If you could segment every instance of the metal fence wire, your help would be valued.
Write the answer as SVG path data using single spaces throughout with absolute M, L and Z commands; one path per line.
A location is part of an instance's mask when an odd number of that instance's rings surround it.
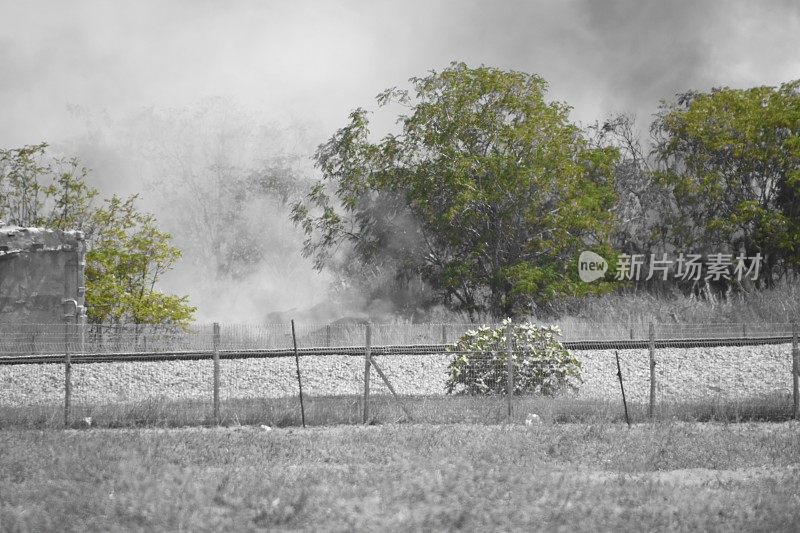
M 296 324 L 294 338 L 291 325 L 199 325 L 184 329 L 135 325 L 0 324 L 0 426 L 50 427 L 221 424 L 295 425 L 300 423 L 298 368 L 305 398 L 305 418 L 310 424 L 373 423 L 407 420 L 441 422 L 559 421 L 622 418 L 622 384 L 633 421 L 675 417 L 695 420 L 732 419 L 784 419 L 798 416 L 798 351 L 794 324 L 567 324 L 551 335 L 556 344 L 526 337 L 522 325 L 428 324 L 373 324 L 356 322 L 325 324 Z M 480 330 L 486 334 L 481 342 L 475 342 Z

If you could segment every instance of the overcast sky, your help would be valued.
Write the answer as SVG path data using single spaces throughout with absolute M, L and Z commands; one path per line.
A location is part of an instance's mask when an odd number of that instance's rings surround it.
M 308 152 L 346 123 L 347 113 L 357 107 L 374 107 L 374 96 L 385 88 L 404 85 L 410 76 L 424 76 L 430 69 L 441 70 L 453 60 L 539 74 L 550 82 L 550 97 L 573 105 L 572 119 L 587 125 L 619 111 L 637 114 L 640 129 L 645 130 L 661 99 L 670 99 L 678 92 L 724 86 L 774 85 L 800 77 L 800 2 L 614 0 L 542 1 L 269 2 L 265 1 L 22 1 L 0 0 L 0 149 L 46 141 L 93 169 L 89 182 L 105 194 L 142 192 L 142 201 L 182 243 L 187 238 L 171 219 L 172 204 L 160 205 L 152 184 L 162 178 L 149 162 L 125 135 L 136 114 L 163 111 L 162 117 L 190 116 L 210 97 L 233 103 L 257 124 L 304 125 L 304 150 Z M 190 295 L 201 320 L 259 320 L 258 313 L 312 305 L 324 296 L 325 278 L 313 275 L 309 266 L 293 281 L 272 279 L 260 272 L 234 288 L 220 281 L 216 286 L 199 287 L 186 259 L 165 281 L 166 289 Z M 88 135 L 87 117 L 103 124 L 101 135 Z M 301 241 L 289 228 L 286 238 Z
M 725 85 L 737 87 L 778 83 L 800 77 L 800 2 L 704 1 L 545 1 L 275 2 L 259 1 L 13 2 L 3 0 L 0 21 L 0 145 L 5 148 L 70 136 L 81 126 L 68 111 L 69 104 L 118 116 L 149 106 L 174 107 L 190 105 L 205 96 L 226 96 L 278 120 L 313 121 L 324 138 L 343 123 L 349 109 L 372 104 L 375 93 L 455 60 L 538 73 L 551 83 L 551 96 L 574 106 L 573 118 L 587 123 L 618 111 L 635 112 L 644 123 L 662 98 L 669 98 L 679 91 Z

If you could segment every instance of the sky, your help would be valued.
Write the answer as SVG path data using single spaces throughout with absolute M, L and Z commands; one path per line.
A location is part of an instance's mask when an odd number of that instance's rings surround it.
M 319 144 L 345 123 L 348 112 L 357 107 L 374 107 L 374 96 L 384 88 L 406 85 L 408 78 L 446 67 L 453 60 L 539 74 L 550 83 L 550 97 L 573 106 L 572 119 L 585 125 L 619 112 L 634 113 L 643 132 L 661 100 L 687 90 L 779 84 L 800 77 L 800 3 L 788 1 L 657 1 L 653 0 L 421 1 L 270 2 L 266 1 L 25 1 L 0 0 L 0 148 L 10 148 L 45 141 L 62 146 L 87 133 L 87 117 L 110 117 L 104 135 L 115 138 L 115 125 L 144 109 L 187 109 L 208 98 L 223 97 L 271 123 L 306 125 L 308 146 Z M 73 143 L 86 165 L 103 170 L 100 185 L 109 192 L 141 192 L 146 198 L 148 177 L 131 172 L 126 154 L 85 149 Z
M 800 77 L 800 2 L 611 0 L 551 1 L 269 2 L 265 1 L 9 2 L 3 1 L 0 25 L 0 146 L 7 147 L 70 136 L 79 127 L 67 106 L 80 106 L 118 116 L 148 106 L 179 107 L 209 96 L 227 96 L 280 120 L 299 119 L 316 123 L 323 138 L 343 123 L 349 109 L 372 105 L 374 96 L 384 88 L 403 85 L 409 77 L 440 69 L 454 60 L 537 73 L 551 83 L 551 96 L 574 106 L 573 119 L 589 123 L 611 112 L 633 112 L 646 122 L 660 101 L 684 90 L 775 84 Z

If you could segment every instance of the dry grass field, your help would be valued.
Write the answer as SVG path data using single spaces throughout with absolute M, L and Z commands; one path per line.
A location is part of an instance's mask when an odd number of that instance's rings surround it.
M 319 368 L 302 359 L 307 429 L 302 429 L 293 360 L 223 361 L 220 427 L 214 427 L 211 403 L 211 366 L 205 363 L 127 363 L 74 365 L 71 421 L 64 430 L 63 369 L 60 365 L 5 368 L 0 374 L 0 532 L 67 531 L 483 531 L 650 531 L 796 531 L 800 520 L 800 423 L 791 421 L 790 350 L 786 346 L 659 351 L 656 419 L 650 423 L 646 407 L 649 388 L 646 353 L 631 350 L 621 355 L 632 427 L 626 427 L 611 353 L 590 353 L 585 360 L 585 394 L 550 397 L 519 396 L 513 399 L 513 416 L 509 418 L 505 397 L 444 396 L 445 360 L 426 365 L 413 358 L 379 358 L 413 418 L 413 424 L 373 373 L 368 426 L 363 426 L 363 359 L 327 357 Z M 543 423 L 525 426 L 527 413 L 537 413 Z
M 537 396 L 515 396 L 510 419 L 506 396 L 479 397 L 462 395 L 446 396 L 401 396 L 399 401 L 387 393 L 372 394 L 370 399 L 368 424 L 409 422 L 404 406 L 416 424 L 457 424 L 462 423 L 492 425 L 510 423 L 523 424 L 529 413 L 535 413 L 546 423 L 578 423 L 593 424 L 620 423 L 625 421 L 622 400 L 587 400 L 566 396 L 545 397 Z M 110 429 L 212 427 L 216 425 L 210 402 L 195 400 L 182 401 L 165 398 L 146 398 L 142 401 L 125 403 L 72 405 L 69 427 L 73 429 Z M 707 401 L 658 405 L 655 413 L 655 420 L 663 422 L 783 422 L 793 419 L 791 399 L 782 395 L 749 398 L 745 401 Z M 299 427 L 302 421 L 299 399 L 295 397 L 230 399 L 221 402 L 219 425 L 230 427 L 242 426 Z M 363 423 L 363 394 L 332 396 L 305 396 L 305 421 L 308 426 L 358 425 Z M 52 404 L 0 408 L 0 430 L 23 429 L 60 429 L 64 427 L 64 409 L 62 404 Z M 641 423 L 650 421 L 647 403 L 628 401 L 628 411 L 631 422 Z
M 602 423 L 523 425 L 438 425 L 416 424 L 269 429 L 250 427 L 170 429 L 0 430 L 0 531 L 242 531 L 271 530 L 347 531 L 404 530 L 567 530 L 571 531 L 634 530 L 674 531 L 693 530 L 727 531 L 736 530 L 795 531 L 800 521 L 800 426 L 797 422 L 728 424 L 667 422 L 633 425 Z

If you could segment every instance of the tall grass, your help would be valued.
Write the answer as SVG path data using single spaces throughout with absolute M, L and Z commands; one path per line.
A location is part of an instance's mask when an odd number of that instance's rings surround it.
M 591 323 L 596 322 L 613 322 L 640 324 L 651 322 L 670 324 L 773 323 L 783 323 L 800 321 L 800 283 L 785 281 L 773 288 L 743 293 L 724 295 L 706 294 L 702 296 L 688 296 L 678 292 L 668 292 L 657 294 L 644 291 L 626 291 L 566 302 L 559 310 L 558 321 L 565 322 Z
M 522 396 L 514 398 L 512 416 L 508 417 L 506 397 L 450 396 L 406 396 L 399 399 L 412 415 L 409 421 L 399 402 L 389 395 L 371 395 L 369 424 L 413 423 L 434 424 L 453 424 L 464 423 L 490 425 L 510 423 L 523 424 L 529 412 L 538 414 L 544 423 L 624 423 L 622 401 L 580 400 L 572 398 Z M 215 425 L 209 402 L 172 400 L 152 398 L 143 402 L 72 406 L 69 428 L 90 428 L 206 427 Z M 746 401 L 677 403 L 658 406 L 656 421 L 714 421 L 730 423 L 749 421 L 786 421 L 792 418 L 792 407 L 785 397 L 767 396 Z M 265 399 L 229 399 L 222 402 L 220 424 L 224 426 L 243 426 L 298 427 L 302 424 L 299 402 L 296 397 Z M 311 396 L 305 398 L 305 419 L 308 426 L 358 425 L 363 423 L 363 396 Z M 5 407 L 0 410 L 0 429 L 51 429 L 64 427 L 63 407 L 58 405 L 23 407 Z M 630 418 L 633 423 L 649 422 L 646 404 L 628 404 Z
M 59 431 L 0 431 L 0 529 L 11 532 L 40 531 L 442 531 L 446 530 L 561 531 L 795 531 L 800 519 L 800 497 L 797 490 L 800 427 L 795 424 L 704 425 L 669 423 L 628 427 L 618 424 L 499 425 L 403 426 L 278 429 Z
M 654 291 L 632 288 L 624 288 L 610 294 L 577 298 L 564 298 L 540 312 L 526 317 L 537 322 L 561 324 L 565 329 L 570 325 L 586 325 L 615 322 L 620 324 L 643 325 L 653 322 L 666 324 L 781 323 L 800 321 L 800 280 L 785 279 L 772 288 L 727 294 L 721 293 L 703 292 L 698 296 L 684 294 L 676 289 Z M 437 307 L 422 318 L 421 322 L 458 323 L 467 321 L 466 316 Z M 474 323 L 496 323 L 497 319 L 487 315 L 474 316 Z

